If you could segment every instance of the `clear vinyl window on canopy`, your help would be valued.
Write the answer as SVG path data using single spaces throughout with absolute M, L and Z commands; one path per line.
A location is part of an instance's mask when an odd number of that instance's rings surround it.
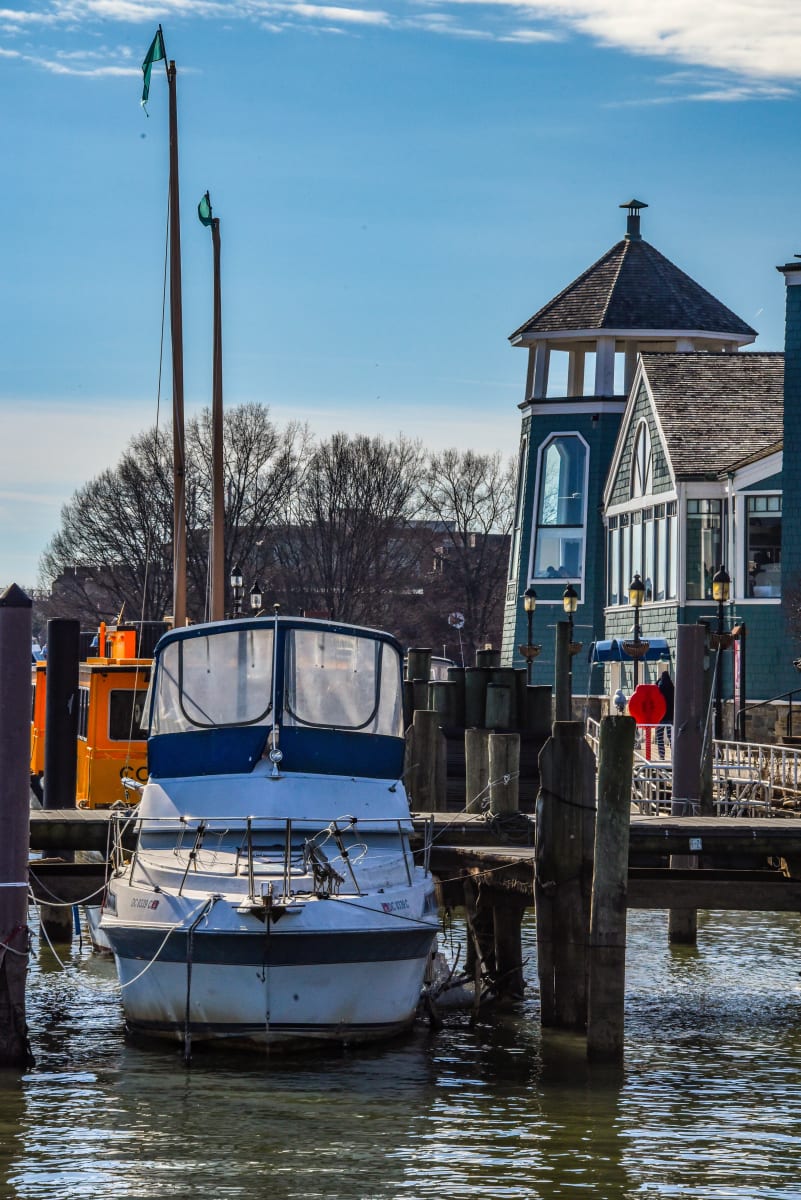
M 586 510 L 586 482 L 588 449 L 582 438 L 574 434 L 563 434 L 552 437 L 542 448 L 540 463 L 533 570 L 533 577 L 542 579 L 557 578 L 582 579 Z
M 217 630 L 207 636 L 194 636 L 174 642 L 165 647 L 159 658 L 159 667 L 154 687 L 151 734 L 176 733 L 201 728 L 272 723 L 272 703 L 273 628 L 257 627 L 250 629 Z
M 401 666 L 400 657 L 393 647 L 375 638 L 317 629 L 291 629 L 285 636 L 283 722 L 285 726 L 308 726 L 396 736 L 403 736 Z

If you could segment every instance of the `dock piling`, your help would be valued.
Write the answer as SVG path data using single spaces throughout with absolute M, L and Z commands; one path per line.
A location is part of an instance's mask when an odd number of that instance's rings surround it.
M 3 834 L 0 840 L 0 1019 L 0 1067 L 24 1067 L 31 1061 L 26 1022 L 25 991 L 28 963 L 28 862 L 30 835 L 30 722 L 31 700 L 31 600 L 17 585 L 12 584 L 0 596 L 0 785 L 2 791 Z
M 622 1064 L 623 1056 L 627 896 L 629 839 L 635 720 L 626 716 L 607 716 L 601 721 L 598 768 L 598 791 L 590 930 L 587 1046 L 588 1058 Z
M 67 618 L 55 618 L 47 622 L 47 681 L 45 727 L 44 794 L 43 808 L 48 809 L 74 808 L 76 803 L 79 662 L 80 654 L 80 622 Z M 52 943 L 70 943 L 73 932 L 72 910 L 67 906 L 58 906 L 41 903 L 39 916 L 48 938 Z M 60 856 L 72 862 L 71 852 L 63 851 Z

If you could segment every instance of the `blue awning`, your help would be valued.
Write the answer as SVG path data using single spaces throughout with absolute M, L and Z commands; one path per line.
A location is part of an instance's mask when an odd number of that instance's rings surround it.
M 599 640 L 593 643 L 590 650 L 590 663 L 603 663 L 615 661 L 634 661 L 632 657 L 625 652 L 620 639 Z M 649 638 L 649 647 L 644 657 L 644 661 L 670 661 L 670 649 L 666 638 Z

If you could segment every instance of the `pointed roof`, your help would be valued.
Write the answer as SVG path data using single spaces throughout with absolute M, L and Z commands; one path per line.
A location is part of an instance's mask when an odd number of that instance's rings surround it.
M 708 332 L 752 340 L 757 332 L 647 242 L 637 235 L 624 238 L 512 334 L 509 341 L 516 342 L 530 335 L 586 330 Z
M 647 382 L 676 479 L 716 479 L 750 458 L 759 458 L 778 447 L 783 435 L 784 381 L 784 354 L 780 352 L 751 352 L 722 354 L 645 352 L 641 355 L 642 369 Z

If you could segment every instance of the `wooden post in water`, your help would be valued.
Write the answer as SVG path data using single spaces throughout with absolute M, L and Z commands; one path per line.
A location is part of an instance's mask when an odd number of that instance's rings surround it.
M 487 806 L 488 800 L 489 768 L 489 743 L 490 731 L 483 728 L 471 728 L 465 730 L 465 783 L 466 797 L 465 808 L 467 812 L 478 812 Z
M 48 809 L 67 809 L 76 807 L 79 655 L 80 651 L 80 621 L 67 618 L 58 618 L 47 621 L 47 669 L 43 808 Z M 49 940 L 55 943 L 70 943 L 72 938 L 73 922 L 71 907 L 62 905 L 58 906 L 42 903 L 39 907 L 40 920 Z M 65 851 L 58 855 L 68 861 L 73 861 L 74 853 Z
M 497 892 L 494 897 L 493 910 L 494 945 L 497 995 L 500 1000 L 515 1003 L 522 999 L 525 991 L 521 935 L 522 920 L 526 910 L 526 901 L 523 897 Z
M 4 944 L 0 949 L 0 1067 L 23 1067 L 31 1061 L 26 1025 L 25 992 L 28 958 L 28 859 L 30 840 L 30 794 L 29 790 L 31 685 L 31 600 L 17 585 L 13 584 L 0 595 L 0 792 L 3 820 L 0 841 L 0 939 Z
M 405 785 L 413 807 L 418 811 L 426 812 L 443 810 L 446 806 L 446 743 L 440 728 L 441 715 L 434 710 L 418 709 L 414 714 L 412 726 L 407 733 L 406 778 Z
M 540 787 L 536 807 L 536 877 L 535 892 L 538 959 L 542 1024 L 582 1031 L 587 1027 L 587 960 L 592 882 L 595 814 L 595 758 L 585 738 L 582 721 L 557 721 L 539 759 Z
M 587 1050 L 588 1058 L 619 1063 L 623 1058 L 628 857 L 634 746 L 636 724 L 632 717 L 608 716 L 601 721 L 598 768 L 598 791 L 590 929 Z
M 570 659 L 570 627 L 568 622 L 557 622 L 555 636 L 554 708 L 554 721 L 570 721 L 572 716 L 571 678 Z
M 510 687 L 504 684 L 496 683 L 490 681 L 487 686 L 486 697 L 485 719 L 483 723 L 488 729 L 500 729 L 509 730 L 512 726 L 512 695 Z
M 423 680 L 428 683 L 430 676 L 432 652 L 430 648 L 414 648 L 410 647 L 407 651 L 406 662 L 406 679 L 411 680 Z
M 519 805 L 520 735 L 516 733 L 506 733 L 490 732 L 488 740 L 489 791 L 489 810 L 494 815 L 518 811 Z
M 705 629 L 700 625 L 678 625 L 677 631 L 676 676 L 673 737 L 673 787 L 671 811 L 674 816 L 690 815 L 699 810 L 701 798 L 702 755 L 706 712 L 704 704 L 705 683 L 704 679 Z M 695 909 L 670 909 L 669 914 L 669 942 L 679 944 L 695 944 L 697 939 L 697 913 Z M 673 855 L 670 860 L 671 867 L 679 868 L 697 865 L 697 857 L 690 855 Z

